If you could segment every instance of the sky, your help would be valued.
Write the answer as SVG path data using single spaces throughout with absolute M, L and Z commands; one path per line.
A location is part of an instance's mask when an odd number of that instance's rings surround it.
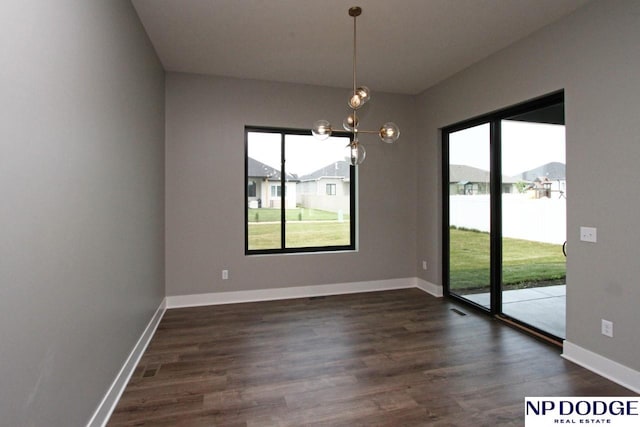
M 323 141 L 319 141 L 309 133 L 309 135 L 287 135 L 285 142 L 286 147 L 287 173 L 293 173 L 299 176 L 308 174 L 345 158 L 348 154 L 346 147 L 350 139 L 344 137 L 339 138 L 331 137 Z M 280 170 L 280 134 L 257 132 L 249 132 L 248 140 L 249 148 L 249 156 L 276 169 Z
M 503 120 L 502 125 L 502 167 L 504 175 L 513 176 L 551 162 L 566 163 L 565 148 L 565 126 L 559 125 Z M 321 142 L 310 135 L 286 135 L 287 159 L 287 172 L 300 176 L 308 174 L 333 163 L 345 159 L 348 155 L 346 148 L 349 139 L 332 137 Z M 471 166 L 489 171 L 489 124 L 484 124 L 450 134 L 450 163 Z M 280 135 L 272 133 L 249 132 L 249 156 L 276 169 L 280 169 Z
M 504 175 L 513 176 L 551 162 L 558 162 L 566 164 L 565 140 L 565 126 L 559 125 L 504 120 L 502 124 L 502 167 Z M 489 170 L 489 123 L 453 133 L 450 137 L 450 164 L 466 165 L 482 169 Z

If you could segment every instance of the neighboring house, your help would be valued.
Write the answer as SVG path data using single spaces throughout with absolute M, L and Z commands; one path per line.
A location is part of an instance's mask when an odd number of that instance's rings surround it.
M 537 198 L 544 197 L 566 197 L 566 165 L 559 162 L 551 162 L 536 168 L 523 172 L 515 177 L 529 184 L 528 190 L 532 191 L 533 197 Z
M 282 201 L 281 174 L 279 170 L 265 164 L 250 157 L 248 158 L 247 185 L 247 195 L 249 208 L 280 208 Z M 296 175 L 291 174 L 287 174 L 285 178 L 286 206 L 287 210 L 296 208 L 296 186 L 298 179 Z
M 303 207 L 317 209 L 334 212 L 350 212 L 349 202 L 350 198 L 350 164 L 345 161 L 338 161 L 326 166 L 307 175 L 300 177 L 297 187 L 297 204 Z
M 449 182 L 449 195 L 472 195 L 489 194 L 490 190 L 490 172 L 485 170 L 465 165 L 454 165 L 450 165 Z M 517 189 L 516 185 L 518 181 L 516 178 L 502 175 L 502 193 L 516 193 Z

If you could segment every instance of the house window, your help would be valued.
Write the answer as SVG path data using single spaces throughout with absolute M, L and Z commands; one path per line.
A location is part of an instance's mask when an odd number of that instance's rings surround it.
M 327 140 L 319 141 L 312 137 L 309 130 L 300 130 L 254 127 L 245 127 L 245 254 L 250 255 L 258 254 L 350 250 L 355 250 L 355 199 L 350 196 L 356 194 L 355 168 L 349 164 L 345 147 L 350 143 L 351 134 L 344 132 L 336 132 Z M 337 185 L 344 185 L 343 195 L 337 196 Z
M 247 190 L 247 196 L 250 197 L 256 197 L 256 181 L 252 180 L 250 180 L 248 181 Z

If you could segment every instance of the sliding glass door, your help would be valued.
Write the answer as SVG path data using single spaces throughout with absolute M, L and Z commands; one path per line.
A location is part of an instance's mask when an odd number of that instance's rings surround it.
M 501 198 L 502 212 L 502 314 L 561 338 L 565 338 L 566 274 L 566 260 L 563 249 L 566 238 L 566 214 L 565 133 L 563 104 L 555 104 L 508 117 L 501 121 L 501 167 L 504 178 Z
M 472 295 L 484 295 L 473 300 L 489 310 L 490 281 L 491 269 L 490 258 L 491 254 L 490 241 L 491 222 L 490 217 L 490 123 L 482 123 L 477 125 L 448 133 L 448 155 L 449 183 L 448 193 L 450 226 L 447 231 L 449 244 L 449 288 L 450 292 L 461 297 Z
M 445 292 L 452 297 L 476 306 L 481 309 L 557 338 L 565 338 L 565 284 L 566 196 L 564 110 L 563 93 L 556 94 L 443 129 L 444 155 L 444 202 Z

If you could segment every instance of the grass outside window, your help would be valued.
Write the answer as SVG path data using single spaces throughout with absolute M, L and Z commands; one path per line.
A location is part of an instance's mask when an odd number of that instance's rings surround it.
M 297 208 L 285 210 L 286 222 L 286 245 L 290 248 L 314 246 L 335 246 L 348 245 L 350 241 L 350 228 L 349 215 L 314 209 Z M 281 231 L 280 221 L 281 209 L 249 209 L 249 244 L 252 249 L 268 249 L 280 245 Z
M 566 272 L 566 260 L 562 252 L 562 245 L 553 244 L 510 238 L 503 238 L 502 283 L 504 290 L 559 284 L 565 282 Z M 450 228 L 450 289 L 458 291 L 486 290 L 489 286 L 490 278 L 489 273 L 490 253 L 488 249 L 490 244 L 490 233 Z

